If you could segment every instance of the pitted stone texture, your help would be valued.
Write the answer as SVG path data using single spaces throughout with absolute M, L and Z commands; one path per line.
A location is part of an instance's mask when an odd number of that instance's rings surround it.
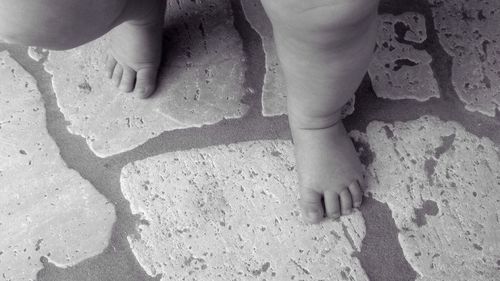
M 130 150 L 165 131 L 213 124 L 225 119 L 242 117 L 248 111 L 248 106 L 242 103 L 245 66 L 241 40 L 233 25 L 232 13 L 229 1 L 185 1 L 169 1 L 167 28 L 165 42 L 164 66 L 160 74 L 158 91 L 153 97 L 146 100 L 140 100 L 129 94 L 119 94 L 105 74 L 103 64 L 106 52 L 107 38 L 103 38 L 77 49 L 61 52 L 51 52 L 46 66 L 47 71 L 53 74 L 53 83 L 59 105 L 66 118 L 71 122 L 69 129 L 72 133 L 85 137 L 91 149 L 100 157 L 106 157 Z
M 260 0 L 240 0 L 247 19 L 251 25 L 261 37 L 263 47 L 265 55 L 265 64 L 266 72 L 264 78 L 264 82 L 262 90 L 262 114 L 267 117 L 287 114 L 286 98 L 287 96 L 286 84 L 283 72 L 281 68 L 274 41 L 274 37 L 271 23 L 268 18 L 261 4 Z M 353 97 L 343 109 L 342 115 L 345 117 L 353 113 L 355 101 Z
M 425 19 L 422 15 L 414 13 L 405 13 L 397 16 L 389 15 L 381 15 L 379 21 L 378 30 L 377 47 L 374 58 L 369 68 L 369 72 L 375 92 L 379 97 L 398 100 L 401 99 L 414 99 L 422 102 L 434 97 L 439 97 L 439 88 L 437 82 L 434 77 L 430 64 L 432 60 L 431 56 L 425 51 L 415 49 L 410 43 L 423 43 L 427 38 Z
M 54 263 L 62 267 L 74 265 L 103 251 L 107 245 L 115 218 L 114 207 L 75 171 L 68 168 L 59 155 L 59 149 L 47 133 L 44 105 L 39 92 L 36 88 L 36 81 L 19 66 L 7 53 L 0 54 L 0 160 L 0 280 L 35 280 L 37 272 L 43 267 L 39 259 L 44 256 Z
M 496 110 L 500 109 L 500 78 L 498 58 L 500 51 L 500 5 L 500 1 L 478 0 L 473 1 L 463 0 L 450 1 L 440 0 L 428 0 L 431 4 L 436 28 L 441 43 L 446 51 L 453 57 L 452 82 L 460 98 L 465 104 L 468 110 L 481 113 L 490 116 L 495 116 Z
M 479 138 L 465 131 L 461 125 L 451 122 L 443 122 L 436 118 L 424 116 L 418 120 L 405 123 L 397 122 L 393 125 L 374 121 L 367 127 L 367 139 L 376 157 L 373 163 L 368 169 L 369 173 L 368 182 L 375 199 L 387 203 L 391 209 L 397 226 L 400 230 L 399 239 L 407 260 L 419 274 L 419 280 L 498 280 L 499 270 L 497 262 L 500 258 L 500 242 L 497 237 L 500 232 L 500 152 L 499 147 L 486 138 Z
M 139 227 L 140 237 L 129 237 L 132 249 L 141 264 L 150 275 L 163 274 L 163 280 L 305 280 L 368 280 L 357 259 L 352 255 L 358 251 L 365 233 L 364 222 L 359 212 L 335 222 L 330 221 L 315 226 L 305 225 L 300 216 L 296 189 L 297 183 L 291 143 L 282 141 L 262 141 L 221 146 L 165 154 L 130 164 L 123 169 L 121 179 L 123 195 L 130 201 L 133 212 L 142 216 L 147 222 Z

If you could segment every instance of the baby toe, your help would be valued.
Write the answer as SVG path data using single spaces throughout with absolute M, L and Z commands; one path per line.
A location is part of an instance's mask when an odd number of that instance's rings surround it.
M 358 181 L 354 181 L 349 187 L 349 191 L 350 191 L 353 203 L 353 207 L 355 208 L 359 208 L 360 207 L 362 202 L 363 194 L 362 190 Z
M 114 71 L 115 68 L 117 64 L 117 62 L 112 55 L 108 54 L 106 60 L 105 65 L 105 69 L 106 75 L 108 78 L 112 78 Z
M 122 92 L 128 93 L 133 91 L 136 77 L 136 73 L 133 69 L 129 68 L 124 68 L 123 74 L 122 77 L 119 88 Z
M 327 216 L 334 219 L 339 218 L 341 214 L 340 201 L 339 196 L 336 192 L 330 191 L 326 191 L 324 195 L 324 202 Z
M 347 215 L 352 213 L 352 200 L 350 191 L 348 189 L 344 189 L 340 194 L 340 199 L 341 209 L 342 215 Z
M 156 89 L 157 72 L 157 68 L 146 68 L 139 70 L 137 73 L 135 90 L 134 90 L 137 95 L 141 98 L 146 98 L 153 94 L 153 93 Z
M 315 224 L 320 222 L 324 218 L 324 213 L 322 201 L 322 195 L 319 193 L 311 189 L 306 189 L 301 192 L 300 205 L 302 209 L 302 213 L 304 217 L 306 222 Z
M 123 67 L 119 64 L 118 63 L 115 67 L 112 77 L 113 85 L 114 83 L 115 87 L 119 87 L 119 85 L 120 85 L 123 73 Z

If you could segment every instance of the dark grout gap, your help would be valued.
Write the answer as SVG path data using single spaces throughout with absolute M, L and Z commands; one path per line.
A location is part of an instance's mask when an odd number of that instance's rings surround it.
M 234 26 L 243 42 L 243 50 L 245 55 L 246 65 L 244 88 L 248 90 L 242 100 L 243 103 L 249 105 L 249 111 L 247 115 L 255 117 L 262 117 L 262 101 L 262 89 L 264 81 L 264 76 L 266 71 L 265 66 L 265 56 L 262 44 L 262 40 L 255 30 L 251 27 L 244 14 L 240 0 L 230 0 L 234 18 Z
M 419 276 L 407 261 L 404 255 L 398 239 L 398 229 L 392 217 L 392 212 L 388 205 L 369 197 L 365 197 L 363 205 L 360 209 L 365 220 L 366 234 L 361 247 L 361 251 L 353 256 L 358 258 L 370 281 L 410 281 L 415 280 Z M 378 222 L 387 222 L 382 224 Z

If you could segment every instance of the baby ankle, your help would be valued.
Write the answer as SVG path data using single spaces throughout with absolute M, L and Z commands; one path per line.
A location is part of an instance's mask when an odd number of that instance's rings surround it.
M 293 112 L 289 112 L 289 117 L 290 125 L 298 129 L 312 130 L 316 130 L 328 128 L 332 127 L 336 125 L 340 122 L 342 122 L 341 110 L 338 110 L 330 114 L 319 116 L 309 115 L 306 113 L 300 113 L 298 114 Z

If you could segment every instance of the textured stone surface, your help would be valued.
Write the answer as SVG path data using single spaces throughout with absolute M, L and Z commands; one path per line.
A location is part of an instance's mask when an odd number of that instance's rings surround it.
M 495 112 L 500 108 L 500 78 L 498 56 L 500 49 L 500 7 L 500 1 L 477 0 L 473 1 L 463 0 L 452 1 L 438 0 L 428 0 L 433 6 L 434 21 L 441 43 L 445 49 L 453 58 L 452 82 L 460 98 L 465 104 L 467 109 L 471 111 L 477 111 L 489 116 L 495 116 Z
M 433 97 L 439 97 L 439 89 L 430 66 L 432 59 L 430 55 L 425 51 L 415 49 L 410 43 L 423 43 L 427 37 L 425 19 L 422 15 L 414 13 L 406 13 L 397 16 L 389 15 L 381 15 L 378 28 L 377 49 L 373 60 L 369 68 L 369 72 L 375 92 L 379 97 L 391 99 L 414 99 L 420 101 L 425 101 Z
M 273 116 L 282 115 L 287 113 L 286 102 L 286 97 L 287 93 L 285 80 L 276 51 L 271 23 L 268 18 L 259 0 L 240 0 L 247 19 L 251 25 L 261 37 L 263 47 L 265 55 L 265 64 L 266 72 L 264 78 L 264 82 L 262 90 L 262 114 L 265 116 Z M 343 108 L 343 117 L 352 114 L 354 110 L 354 98 Z
M 367 129 L 367 140 L 376 156 L 374 162 L 368 169 L 370 175 L 368 179 L 374 198 L 388 204 L 399 229 L 399 239 L 407 260 L 420 275 L 419 280 L 498 280 L 499 273 L 500 245 L 498 238 L 500 231 L 500 149 L 488 139 L 477 137 L 465 131 L 460 124 L 449 122 L 445 123 L 434 117 L 424 117 L 407 123 L 397 122 L 393 125 L 379 122 L 372 122 Z
M 69 129 L 72 133 L 84 136 L 92 150 L 101 158 L 132 149 L 165 131 L 216 123 L 225 118 L 240 118 L 247 112 L 247 106 L 240 101 L 244 94 L 243 83 L 245 68 L 241 41 L 234 27 L 229 1 L 185 1 L 169 1 L 165 45 L 164 66 L 160 75 L 158 91 L 154 97 L 146 100 L 139 100 L 128 94 L 119 94 L 112 84 L 105 76 L 103 68 L 107 39 L 103 38 L 79 48 L 63 52 L 51 52 L 46 67 L 47 71 L 53 74 L 53 83 L 59 105 L 66 118 L 71 122 Z
M 42 268 L 40 257 L 45 256 L 52 262 L 62 267 L 72 265 L 102 252 L 107 245 L 115 218 L 114 207 L 75 171 L 68 168 L 59 155 L 59 150 L 48 134 L 45 121 L 45 108 L 39 92 L 36 88 L 36 81 L 19 66 L 6 52 L 1 52 L 0 58 L 0 123 L 0 280 L 34 280 L 37 272 Z
M 139 261 L 150 275 L 163 274 L 163 280 L 349 280 L 368 280 L 358 261 L 352 255 L 359 250 L 365 231 L 364 222 L 359 212 L 335 222 L 328 222 L 314 226 L 305 225 L 300 217 L 296 190 L 297 181 L 295 176 L 292 146 L 288 141 L 262 141 L 219 146 L 165 154 L 130 164 L 123 169 L 121 180 L 124 196 L 130 201 L 133 212 L 141 215 L 146 222 L 138 228 L 140 237 L 129 237 L 131 246 Z

